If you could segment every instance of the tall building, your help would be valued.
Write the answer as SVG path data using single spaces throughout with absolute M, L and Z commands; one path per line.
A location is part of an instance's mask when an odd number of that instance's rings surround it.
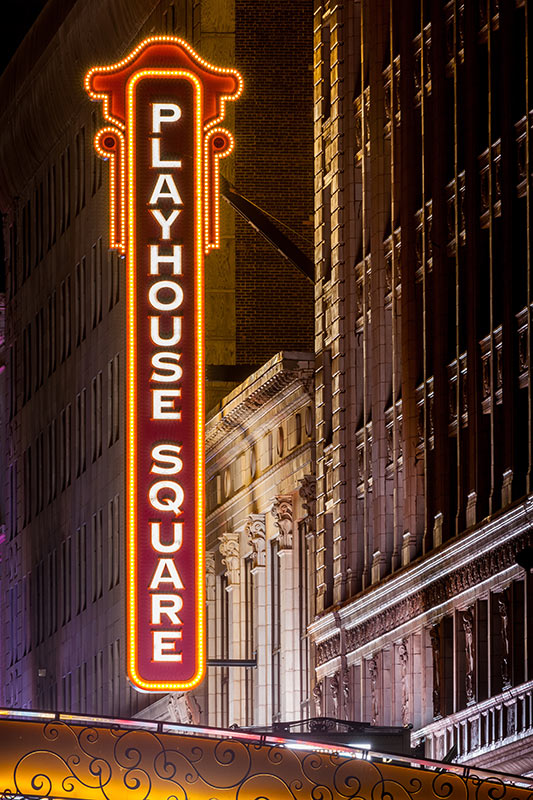
M 317 193 L 316 380 L 317 431 L 316 620 L 308 627 L 313 646 L 314 692 L 316 712 L 382 724 L 413 725 L 413 742 L 425 742 L 426 755 L 517 772 L 532 772 L 532 655 L 531 512 L 532 508 L 531 251 L 531 93 L 530 9 L 528 1 L 494 2 L 367 0 L 352 3 L 320 0 L 315 5 L 315 185 Z
M 131 716 L 158 698 L 134 691 L 126 681 L 124 634 L 124 476 L 125 264 L 108 243 L 109 170 L 93 149 L 94 134 L 102 126 L 101 107 L 88 101 L 82 81 L 89 68 L 116 62 L 152 33 L 182 35 L 205 59 L 222 66 L 238 65 L 246 83 L 241 109 L 228 109 L 228 127 L 236 134 L 236 154 L 224 162 L 223 173 L 245 196 L 307 243 L 312 241 L 312 72 L 312 17 L 308 0 L 295 2 L 289 15 L 285 3 L 241 0 L 224 3 L 190 0 L 50 0 L 0 79 L 1 114 L 0 203 L 3 216 L 6 259 L 6 324 L 5 357 L 8 387 L 5 432 L 6 541 L 2 543 L 2 628 L 0 705 Z M 206 327 L 207 409 L 213 407 L 240 379 L 279 351 L 312 349 L 312 285 L 250 230 L 224 205 L 222 212 L 222 247 L 206 258 Z M 291 93 L 290 103 L 277 76 Z

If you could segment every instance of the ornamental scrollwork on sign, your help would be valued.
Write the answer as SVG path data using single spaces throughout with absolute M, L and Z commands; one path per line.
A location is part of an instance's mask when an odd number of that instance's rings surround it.
M 41 722 L 4 719 L 0 721 L 2 752 L 0 762 L 0 782 L 5 800 L 21 797 L 90 800 L 174 800 L 221 798 L 228 800 L 302 800 L 388 797 L 392 800 L 418 800 L 422 798 L 444 798 L 454 800 L 474 797 L 478 800 L 531 800 L 531 785 L 527 778 L 521 778 L 523 787 L 469 768 L 460 774 L 443 765 L 437 770 L 383 762 L 373 756 L 371 760 L 350 755 L 347 750 L 340 753 L 315 750 L 313 744 L 298 750 L 287 747 L 278 738 L 275 743 L 247 733 L 245 739 L 236 731 L 222 737 L 196 734 L 189 728 L 186 733 L 161 733 L 157 723 L 137 722 L 145 728 L 128 729 L 107 725 L 79 726 L 60 721 Z

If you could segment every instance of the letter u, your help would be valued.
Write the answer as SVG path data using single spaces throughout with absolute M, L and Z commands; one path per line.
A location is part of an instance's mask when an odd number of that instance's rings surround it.
M 180 342 L 182 333 L 182 316 L 172 316 L 172 333 L 170 337 L 161 337 L 160 322 L 161 316 L 150 316 L 150 334 L 152 342 L 156 345 L 166 347 L 174 346 Z
M 183 540 L 183 523 L 178 523 L 174 522 L 172 525 L 173 533 L 173 540 L 171 544 L 163 544 L 161 541 L 161 522 L 150 522 L 151 542 L 152 546 L 157 552 L 164 553 L 171 553 L 176 552 L 181 548 Z

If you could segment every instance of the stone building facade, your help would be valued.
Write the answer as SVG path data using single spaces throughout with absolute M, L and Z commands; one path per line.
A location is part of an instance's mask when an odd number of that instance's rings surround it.
M 144 717 L 184 722 L 200 722 L 217 727 L 240 726 L 270 726 L 273 722 L 308 718 L 311 708 L 307 630 L 310 604 L 315 506 L 313 354 L 283 351 L 275 356 L 219 403 L 207 420 L 206 433 L 207 516 L 206 520 L 208 669 L 205 681 L 195 692 L 165 696 L 143 712 Z M 238 661 L 255 662 L 255 666 L 237 666 Z
M 531 184 L 530 8 L 527 0 L 505 3 L 422 2 L 318 0 L 315 6 L 315 106 L 317 435 L 316 618 L 309 628 L 314 650 L 315 693 L 320 711 L 381 724 L 413 725 L 413 742 L 425 741 L 426 755 L 519 772 L 531 771 L 533 662 L 531 652 L 533 613 L 530 576 L 532 435 L 530 194 Z

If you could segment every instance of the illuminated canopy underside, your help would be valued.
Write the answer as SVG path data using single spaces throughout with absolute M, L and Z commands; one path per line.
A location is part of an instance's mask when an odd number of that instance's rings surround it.
M 420 800 L 427 798 L 454 800 L 526 800 L 532 796 L 531 780 L 522 779 L 521 788 L 502 776 L 491 778 L 472 769 L 426 762 L 387 763 L 380 757 L 365 758 L 365 751 L 321 749 L 311 743 L 296 745 L 294 741 L 261 737 L 232 731 L 219 731 L 153 723 L 96 720 L 90 725 L 74 724 L 66 714 L 57 719 L 0 720 L 0 785 L 4 796 L 74 798 L 78 800 L 175 799 L 255 800 L 259 798 L 285 800 L 333 800 L 344 798 L 363 798 L 367 800 Z

